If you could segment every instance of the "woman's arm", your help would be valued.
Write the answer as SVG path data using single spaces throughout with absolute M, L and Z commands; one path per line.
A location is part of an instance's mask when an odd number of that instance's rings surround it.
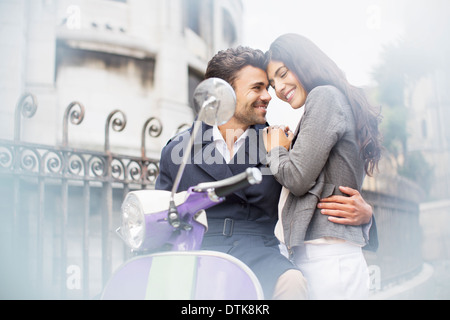
M 300 129 L 295 144 L 289 152 L 282 144 L 283 137 L 280 138 L 279 144 L 273 142 L 272 148 L 267 155 L 268 163 L 272 173 L 278 181 L 295 195 L 300 196 L 304 194 L 314 186 L 317 178 L 327 162 L 330 152 L 341 136 L 345 133 L 346 127 L 346 120 L 336 94 L 335 88 L 325 87 L 319 87 L 310 92 L 305 105 L 305 112 L 302 119 Z M 267 140 L 273 140 L 269 130 Z

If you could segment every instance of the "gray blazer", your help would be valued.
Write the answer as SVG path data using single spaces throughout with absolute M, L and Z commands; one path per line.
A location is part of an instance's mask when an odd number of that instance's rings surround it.
M 303 245 L 304 241 L 325 237 L 335 237 L 347 240 L 362 246 L 367 244 L 368 240 L 363 231 L 361 226 L 353 226 L 331 223 L 326 216 L 321 214 L 317 206 L 319 199 L 335 194 L 341 194 L 338 186 L 348 186 L 360 191 L 365 176 L 364 163 L 360 156 L 359 147 L 356 140 L 356 130 L 355 121 L 347 99 L 338 89 L 332 86 L 320 86 L 312 90 L 307 97 L 304 114 L 295 133 L 295 137 L 290 152 L 282 147 L 273 148 L 266 157 L 271 171 L 278 181 L 290 191 L 282 212 L 282 218 L 285 241 L 288 248 Z

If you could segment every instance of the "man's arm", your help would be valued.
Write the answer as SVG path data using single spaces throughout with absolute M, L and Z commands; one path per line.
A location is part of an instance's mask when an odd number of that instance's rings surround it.
M 162 150 L 160 159 L 159 168 L 159 173 L 156 180 L 155 185 L 155 189 L 158 190 L 166 190 L 171 191 L 173 185 L 172 170 L 169 160 L 170 160 L 170 154 L 169 156 L 168 146 L 165 146 Z
M 327 215 L 329 220 L 335 223 L 349 225 L 363 225 L 371 222 L 373 213 L 372 207 L 366 202 L 358 191 L 354 189 L 346 187 L 339 187 L 340 191 L 350 196 L 340 196 L 336 195 L 320 200 L 318 206 L 321 210 L 322 214 Z

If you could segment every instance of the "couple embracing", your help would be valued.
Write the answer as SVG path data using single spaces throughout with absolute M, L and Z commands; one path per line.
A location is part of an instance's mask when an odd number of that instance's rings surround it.
M 203 123 L 203 132 L 210 129 L 210 134 L 201 136 L 197 149 L 210 152 L 219 162 L 194 161 L 194 152 L 179 186 L 179 192 L 201 182 L 218 180 L 243 172 L 249 167 L 259 167 L 264 174 L 262 182 L 228 196 L 224 202 L 207 210 L 208 230 L 203 241 L 203 249 L 221 251 L 234 256 L 248 265 L 258 277 L 267 299 L 363 299 L 368 297 L 368 272 L 362 249 L 377 249 L 376 227 L 371 208 L 360 194 L 364 177 L 373 173 L 380 158 L 381 149 L 378 127 L 378 115 L 369 104 L 362 90 L 349 84 L 343 73 L 330 58 L 308 39 L 296 34 L 287 34 L 275 39 L 268 52 L 242 47 L 220 51 L 208 63 L 206 78 L 217 77 L 226 81 L 235 89 L 237 104 L 234 116 L 224 125 L 210 127 Z M 295 129 L 268 126 L 265 118 L 270 99 L 269 85 L 275 90 L 277 96 L 295 109 L 304 108 L 304 113 Z M 190 133 L 190 129 L 173 138 L 161 152 L 160 171 L 156 184 L 157 189 L 171 190 L 179 165 L 173 158 L 173 152 Z

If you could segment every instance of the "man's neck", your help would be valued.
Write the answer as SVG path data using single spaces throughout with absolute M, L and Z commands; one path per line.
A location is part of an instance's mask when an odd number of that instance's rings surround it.
M 235 125 L 229 123 L 229 122 L 223 125 L 219 126 L 218 127 L 218 128 L 223 137 L 225 141 L 227 141 L 231 139 L 233 143 L 250 127 L 247 125 Z
M 248 125 L 245 125 L 237 123 L 233 118 L 225 124 L 217 127 L 219 130 L 226 143 L 228 148 L 230 151 L 230 153 L 233 149 L 234 144 L 239 138 L 249 127 Z

